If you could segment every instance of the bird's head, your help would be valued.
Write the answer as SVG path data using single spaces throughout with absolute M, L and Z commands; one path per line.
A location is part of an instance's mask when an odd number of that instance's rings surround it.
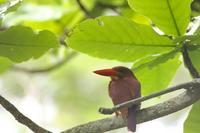
M 103 69 L 94 71 L 94 73 L 105 76 L 109 76 L 113 79 L 117 79 L 127 77 L 132 77 L 136 78 L 131 70 L 125 67 L 121 66 L 116 66 L 118 67 L 114 67 L 110 69 Z

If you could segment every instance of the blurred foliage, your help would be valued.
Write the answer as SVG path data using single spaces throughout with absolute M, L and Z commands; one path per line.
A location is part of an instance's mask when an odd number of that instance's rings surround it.
M 193 0 L 193 3 L 191 5 L 192 12 L 192 16 L 199 16 L 200 14 L 200 0 Z
M 107 89 L 108 79 L 100 78 L 92 74 L 92 71 L 99 68 L 108 67 L 119 65 L 131 66 L 138 78 L 142 82 L 143 96 L 167 87 L 174 76 L 181 63 L 181 53 L 182 42 L 188 42 L 192 43 L 189 50 L 190 56 L 195 67 L 200 71 L 200 65 L 199 60 L 200 56 L 198 46 L 200 41 L 198 36 L 180 36 L 185 34 L 191 16 L 199 16 L 199 0 L 194 0 L 191 6 L 192 12 L 191 14 L 190 7 L 191 0 L 177 1 L 171 1 L 167 4 L 161 0 L 157 0 L 153 2 L 149 0 L 129 0 L 129 6 L 127 0 L 81 0 L 82 4 L 88 12 L 90 16 L 99 18 L 86 20 L 88 15 L 81 9 L 76 0 L 25 0 L 11 6 L 8 1 L 0 0 L 2 4 L 0 12 L 2 16 L 1 32 L 0 37 L 0 55 L 5 57 L 0 57 L 0 74 L 1 72 L 0 86 L 3 92 L 15 98 L 22 99 L 31 95 L 43 105 L 51 102 L 57 113 L 53 116 L 52 124 L 65 129 L 67 124 L 69 127 L 99 118 L 106 117 L 97 113 L 98 108 L 102 106 L 112 107 L 112 104 L 107 93 Z M 44 73 L 30 74 L 25 74 L 21 72 L 7 71 L 13 70 L 12 66 L 14 65 L 20 68 L 25 68 L 38 70 L 56 64 L 60 61 L 64 60 L 72 50 L 71 48 L 93 56 L 104 58 L 131 62 L 126 64 L 110 60 L 97 59 L 81 54 L 54 71 Z M 198 128 L 195 124 L 197 111 L 199 104 L 195 104 L 189 117 L 187 124 L 187 131 L 191 129 Z M 156 31 L 156 27 L 163 31 L 166 36 L 159 35 L 162 33 Z M 26 62 L 16 64 L 13 61 L 21 62 L 26 60 Z M 63 46 L 58 47 L 58 39 Z M 33 61 L 32 57 L 39 58 Z M 9 28 L 15 25 L 15 29 Z M 68 39 L 66 44 L 63 40 Z M 162 10 L 164 6 L 167 10 Z M 39 35 L 44 32 L 43 36 Z
M 4 72 L 9 69 L 10 66 L 11 68 L 12 63 L 9 59 L 2 57 L 0 57 L 0 65 L 1 63 L 0 68 L 0 73 Z

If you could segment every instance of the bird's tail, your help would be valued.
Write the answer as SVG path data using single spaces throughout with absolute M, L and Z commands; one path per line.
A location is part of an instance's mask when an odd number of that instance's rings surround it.
M 127 125 L 128 130 L 134 132 L 136 131 L 136 114 L 137 106 L 132 106 L 134 107 L 128 108 L 128 112 Z

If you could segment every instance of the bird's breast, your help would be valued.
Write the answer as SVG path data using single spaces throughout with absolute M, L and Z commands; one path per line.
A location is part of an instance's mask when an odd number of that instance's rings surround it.
M 112 99 L 112 100 L 115 105 L 118 104 L 122 103 L 129 100 L 136 98 L 136 96 L 135 98 L 137 91 L 138 93 L 138 88 L 135 84 L 134 82 L 135 82 L 134 80 L 130 80 L 130 83 L 129 80 L 123 79 L 117 79 L 119 80 L 114 80 L 110 82 L 109 87 L 109 94 Z

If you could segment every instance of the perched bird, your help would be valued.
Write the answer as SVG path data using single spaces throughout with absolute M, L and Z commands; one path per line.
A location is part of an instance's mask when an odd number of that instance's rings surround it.
M 94 71 L 94 73 L 105 76 L 110 76 L 111 78 L 111 80 L 109 84 L 109 95 L 112 100 L 113 104 L 115 105 L 131 100 L 136 98 L 141 97 L 140 84 L 140 83 L 135 76 L 131 70 L 125 67 L 120 66 L 109 69 L 105 69 Z M 124 108 L 119 111 L 115 112 L 116 115 L 122 115 L 122 117 L 126 117 L 127 119 L 127 127 L 129 131 L 135 132 L 136 130 L 136 110 L 140 108 L 140 105 L 133 105 L 132 107 L 128 108 Z

